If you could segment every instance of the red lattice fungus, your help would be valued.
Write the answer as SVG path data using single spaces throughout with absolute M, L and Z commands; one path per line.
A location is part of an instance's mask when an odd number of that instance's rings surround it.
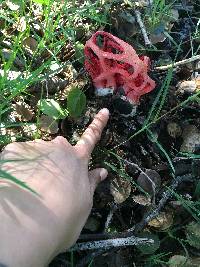
M 145 94 L 149 92 L 155 88 L 155 82 L 149 77 L 147 73 L 150 62 L 149 58 L 145 56 L 139 57 L 136 53 L 132 46 L 123 41 L 109 33 L 102 31 L 98 31 L 86 42 L 85 49 L 85 67 L 89 73 L 97 90 L 97 93 L 102 91 L 108 89 L 116 91 L 120 88 L 123 88 L 125 95 L 129 101 L 134 103 L 138 103 L 141 95 Z

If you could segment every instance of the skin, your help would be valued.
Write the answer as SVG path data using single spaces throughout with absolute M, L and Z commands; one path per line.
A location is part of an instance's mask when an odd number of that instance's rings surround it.
M 39 194 L 39 196 L 8 182 L 0 182 L 0 227 L 1 231 L 0 246 L 0 263 L 10 267 L 42 267 L 47 266 L 52 259 L 59 253 L 66 250 L 75 243 L 84 225 L 91 210 L 93 202 L 93 194 L 98 183 L 106 178 L 107 174 L 106 170 L 102 168 L 88 171 L 88 165 L 92 151 L 100 138 L 103 129 L 107 123 L 109 117 L 109 113 L 107 109 L 102 109 L 95 117 L 93 121 L 86 130 L 78 143 L 74 146 L 70 145 L 67 140 L 60 136 L 49 142 L 38 140 L 21 143 L 14 143 L 7 145 L 1 154 L 1 160 L 18 160 L 1 163 L 1 169 L 5 170 L 20 180 L 24 182 Z

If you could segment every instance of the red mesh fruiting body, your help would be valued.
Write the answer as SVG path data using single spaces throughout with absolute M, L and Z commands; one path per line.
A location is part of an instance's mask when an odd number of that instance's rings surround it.
M 119 88 L 123 87 L 126 97 L 133 102 L 138 103 L 140 96 L 149 92 L 155 88 L 155 82 L 149 77 L 147 73 L 150 62 L 149 58 L 145 56 L 139 57 L 136 53 L 132 46 L 123 41 L 109 33 L 102 31 L 98 31 L 86 42 L 85 49 L 85 66 L 91 77 L 97 89 L 104 88 L 113 88 L 115 91 Z

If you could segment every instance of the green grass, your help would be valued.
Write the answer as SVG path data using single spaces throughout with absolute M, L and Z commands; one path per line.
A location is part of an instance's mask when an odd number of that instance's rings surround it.
M 103 5 L 103 1 L 77 1 L 73 0 L 57 1 L 50 0 L 46 1 L 42 0 L 29 1 L 21 0 L 12 1 L 19 6 L 17 10 L 13 10 L 8 7 L 5 0 L 1 2 L 0 17 L 0 26 L 3 33 L 0 37 L 0 119 L 0 144 L 1 148 L 14 140 L 19 141 L 27 141 L 20 130 L 22 126 L 33 124 L 38 128 L 35 133 L 30 133 L 31 139 L 40 138 L 41 136 L 39 128 L 40 105 L 36 106 L 35 114 L 36 116 L 31 123 L 16 120 L 10 115 L 14 112 L 12 104 L 19 100 L 25 101 L 30 99 L 31 95 L 29 88 L 33 87 L 36 83 L 40 83 L 48 78 L 53 76 L 68 65 L 69 61 L 61 62 L 60 53 L 68 44 L 77 49 L 77 45 L 82 41 L 78 39 L 78 32 L 82 31 L 84 34 L 90 31 L 94 31 L 100 27 L 106 25 L 108 21 L 107 17 L 110 4 Z M 35 49 L 31 53 L 31 57 L 24 48 L 24 42 L 28 37 L 32 37 L 37 44 Z M 30 190 L 26 185 L 5 172 L 1 171 L 0 175 L 2 179 L 7 179 L 17 183 L 18 185 Z M 47 99 L 49 95 L 45 87 L 39 87 L 40 99 Z M 80 58 L 74 57 L 69 62 L 78 62 Z M 52 70 L 51 66 L 56 63 L 59 69 Z M 11 79 L 10 74 L 15 71 L 16 77 Z M 79 56 L 83 57 L 83 51 L 80 51 Z M 40 29 L 38 31 L 34 25 L 35 23 Z M 9 52 L 8 57 L 3 51 Z M 21 68 L 16 62 L 22 63 Z M 12 131 L 12 137 L 8 132 Z M 23 23 L 19 23 L 23 19 Z M 23 30 L 19 28 L 19 24 Z M 44 54 L 48 55 L 45 58 Z
M 48 1 L 41 1 L 48 4 L 39 5 L 33 1 L 29 2 L 25 1 L 15 1 L 21 5 L 17 11 L 13 11 L 8 8 L 3 0 L 4 7 L 0 13 L 0 18 L 4 23 L 4 34 L 1 38 L 1 42 L 10 41 L 9 58 L 5 58 L 1 51 L 2 65 L 1 63 L 2 74 L 0 77 L 0 123 L 6 127 L 10 124 L 9 115 L 12 112 L 11 103 L 19 97 L 29 98 L 30 94 L 27 89 L 37 83 L 52 75 L 57 71 L 51 71 L 51 65 L 56 62 L 61 69 L 69 62 L 62 63 L 59 58 L 59 54 L 63 47 L 70 43 L 75 47 L 77 42 L 77 33 L 80 29 L 84 32 L 94 30 L 107 23 L 107 14 L 102 7 L 101 1 L 83 1 L 81 5 L 78 1 L 62 1 Z M 27 57 L 23 45 L 24 40 L 30 36 L 34 38 L 38 44 L 36 49 L 33 53 L 31 58 Z M 35 17 L 34 8 L 40 8 L 40 18 L 38 25 L 42 25 L 41 27 L 43 32 L 42 36 L 33 29 L 32 25 Z M 16 25 L 23 16 L 25 23 L 25 29 L 21 32 L 16 30 Z M 15 65 L 16 59 L 20 58 L 23 63 L 23 69 L 21 72 Z M 18 71 L 20 75 L 16 78 L 11 80 L 9 77 L 11 71 Z M 35 64 L 36 60 L 42 58 L 44 53 L 48 53 L 48 60 L 42 60 L 39 65 Z M 46 97 L 41 87 L 41 97 Z M 13 33 L 8 32 L 13 29 Z

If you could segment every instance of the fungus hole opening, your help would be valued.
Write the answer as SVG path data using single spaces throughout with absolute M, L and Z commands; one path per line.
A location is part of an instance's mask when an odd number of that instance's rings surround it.
M 104 36 L 100 34 L 97 36 L 96 35 L 96 39 L 95 42 L 96 40 L 96 45 L 101 49 L 103 49 L 104 45 Z
M 135 70 L 134 66 L 133 66 L 128 63 L 121 61 L 117 61 L 118 67 L 119 67 L 124 70 L 127 71 L 128 74 L 131 75 L 133 74 Z
M 141 74 L 137 74 L 139 75 L 134 79 L 134 84 L 136 87 L 140 87 L 144 82 L 144 78 Z
M 90 47 L 88 47 L 87 49 L 86 47 L 85 53 L 86 57 L 85 58 L 85 64 L 86 68 L 92 77 L 93 78 L 97 78 L 95 77 L 99 76 L 102 71 L 101 66 L 99 63 L 99 59 L 98 57 Z
M 117 62 L 113 59 L 109 59 L 105 58 L 104 61 L 107 66 L 111 68 L 115 68 L 117 66 Z
M 120 73 L 116 73 L 115 72 L 114 77 L 116 83 L 116 87 L 119 88 L 123 86 L 124 85 L 124 81 L 123 77 Z
M 124 51 L 124 49 L 114 40 L 105 34 L 98 34 L 95 39 L 95 43 L 102 51 L 107 52 L 114 54 L 122 54 Z

